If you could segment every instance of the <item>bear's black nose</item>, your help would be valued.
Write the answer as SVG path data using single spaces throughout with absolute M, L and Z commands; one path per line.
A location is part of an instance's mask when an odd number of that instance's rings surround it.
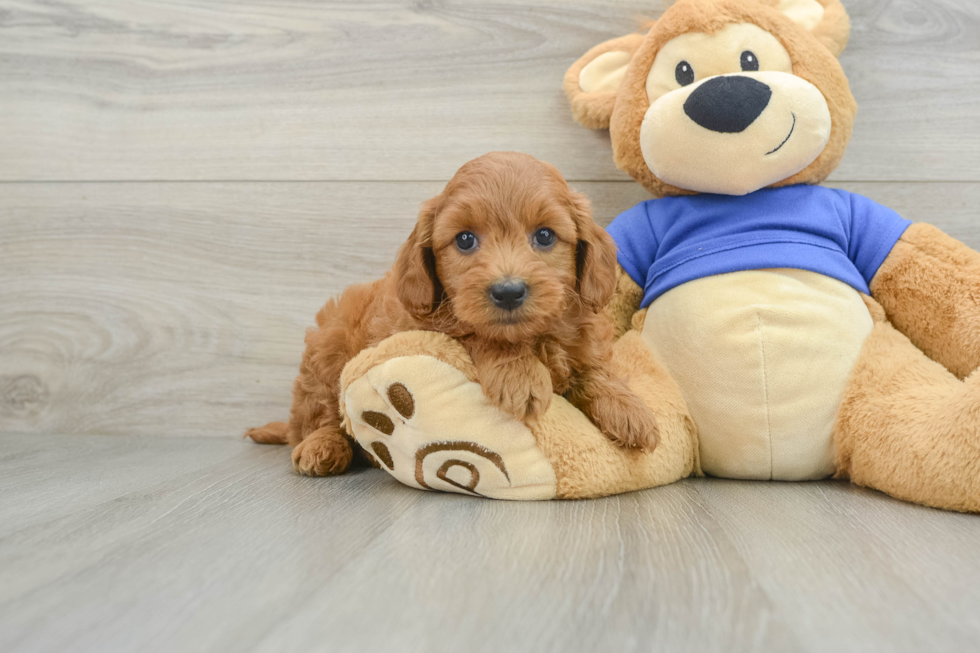
M 514 310 L 522 305 L 527 295 L 527 283 L 517 280 L 506 280 L 506 281 L 494 283 L 490 288 L 489 293 L 493 303 L 498 307 L 510 311 Z
M 743 131 L 753 123 L 767 106 L 772 95 L 771 87 L 747 76 L 720 76 L 705 81 L 689 96 L 684 105 L 685 113 L 697 124 L 709 130 L 724 133 L 738 133 Z

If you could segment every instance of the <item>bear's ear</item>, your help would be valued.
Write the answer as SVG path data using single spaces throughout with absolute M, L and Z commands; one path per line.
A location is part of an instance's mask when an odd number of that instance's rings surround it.
M 778 0 L 777 8 L 803 28 L 808 31 L 822 43 L 838 58 L 843 51 L 848 41 L 850 30 L 850 20 L 840 0 Z
M 581 124 L 592 129 L 605 129 L 609 127 L 616 96 L 630 61 L 644 39 L 644 34 L 636 33 L 606 41 L 592 48 L 569 68 L 564 77 L 564 88 L 570 102 L 574 117 Z

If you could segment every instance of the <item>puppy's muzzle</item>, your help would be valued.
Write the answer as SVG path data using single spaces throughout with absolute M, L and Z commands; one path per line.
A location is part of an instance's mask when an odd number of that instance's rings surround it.
M 520 307 L 524 302 L 528 293 L 528 286 L 524 281 L 518 280 L 509 279 L 496 282 L 489 287 L 489 295 L 495 306 L 504 310 L 512 311 Z

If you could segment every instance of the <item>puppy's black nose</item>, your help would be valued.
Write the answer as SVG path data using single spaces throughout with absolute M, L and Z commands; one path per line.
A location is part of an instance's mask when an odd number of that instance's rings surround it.
M 759 116 L 769 103 L 772 93 L 770 87 L 752 78 L 744 76 L 720 76 L 705 81 L 689 96 L 684 105 L 685 113 L 697 124 L 709 130 L 724 133 L 740 133 L 750 126 Z
M 514 310 L 522 305 L 526 298 L 528 288 L 525 282 L 518 280 L 507 280 L 495 283 L 490 287 L 489 294 L 494 304 L 499 308 L 510 311 Z

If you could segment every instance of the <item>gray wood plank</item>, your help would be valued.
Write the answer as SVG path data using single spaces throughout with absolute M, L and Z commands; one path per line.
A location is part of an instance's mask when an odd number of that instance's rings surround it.
M 177 450 L 168 438 L 109 437 L 161 456 L 134 460 L 126 447 L 108 448 L 98 436 L 37 436 L 29 440 L 0 436 L 0 477 L 42 470 L 64 482 L 43 492 L 59 492 L 72 509 L 0 535 L 0 650 L 15 652 L 282 650 L 503 651 L 838 651 L 965 651 L 980 641 L 980 564 L 976 556 L 980 518 L 920 508 L 839 483 L 747 483 L 697 478 L 657 489 L 594 501 L 529 503 L 496 502 L 406 489 L 378 469 L 326 480 L 293 476 L 285 449 L 229 440 L 184 439 Z M 85 456 L 92 473 L 120 479 L 121 465 L 136 465 L 146 473 L 144 484 L 119 483 L 116 497 L 76 477 L 66 446 Z M 0 524 L 18 502 L 34 501 L 34 487 L 17 483 L 0 509 Z M 223 447 L 227 458 L 200 462 Z
M 822 651 L 868 651 L 887 643 L 889 651 L 976 650 L 980 643 L 980 563 L 978 544 L 980 516 L 949 513 L 906 504 L 881 494 L 842 483 L 812 485 L 785 483 L 774 496 L 771 484 L 705 480 L 696 487 L 760 588 L 797 628 L 798 637 Z
M 109 502 L 135 490 L 204 468 L 210 468 L 233 457 L 237 451 L 224 440 L 213 438 L 193 442 L 179 438 L 146 438 L 103 436 L 75 437 L 53 437 L 34 434 L 6 434 L 0 433 L 0 516 L 0 538 L 32 525 L 68 515 L 100 503 Z
M 287 415 L 290 391 L 303 346 L 303 333 L 324 301 L 350 284 L 378 277 L 389 267 L 399 244 L 411 230 L 419 202 L 439 191 L 441 183 L 174 183 L 0 184 L 0 384 L 0 431 L 151 435 L 234 435 L 251 426 Z M 891 205 L 911 219 L 931 221 L 975 248 L 980 248 L 980 227 L 975 207 L 980 204 L 980 184 L 940 184 L 871 183 L 844 186 Z M 638 185 L 627 182 L 577 183 L 594 201 L 596 218 L 604 224 L 619 212 L 648 197 Z
M 199 651 L 230 650 L 223 642 L 249 638 L 249 632 L 262 632 L 294 607 L 282 600 L 283 593 L 298 602 L 317 589 L 421 496 L 382 474 L 354 474 L 326 484 L 292 474 L 286 447 L 265 447 L 235 440 L 220 440 L 229 454 L 227 460 L 210 464 L 205 472 L 196 468 L 199 442 L 187 438 L 182 461 L 144 462 L 144 469 L 153 470 L 155 465 L 179 474 L 159 483 L 149 471 L 146 483 L 112 500 L 95 502 L 68 515 L 19 530 L 0 539 L 0 649 L 7 651 Z M 119 458 L 108 454 L 94 465 L 110 476 L 118 475 Z M 60 487 L 65 500 L 89 489 L 68 479 Z M 162 438 L 146 438 L 143 445 L 166 453 Z M 65 472 L 70 463 L 48 465 L 49 473 Z M 16 496 L 22 501 L 33 501 L 29 487 Z M 48 447 L 56 449 L 59 440 L 49 438 Z
M 513 503 L 460 501 L 426 497 L 293 614 L 267 633 L 256 648 L 260 651 L 308 649 L 329 640 L 334 650 L 477 651 L 694 651 L 807 650 L 780 618 L 778 608 L 760 590 L 710 515 L 698 501 L 690 481 L 656 491 L 575 503 Z
M 279 180 L 444 180 L 467 159 L 491 150 L 518 149 L 560 164 L 571 179 L 622 180 L 613 165 L 606 135 L 590 133 L 574 124 L 561 90 L 562 72 L 594 43 L 635 30 L 637 14 L 658 15 L 668 0 L 502 0 L 494 2 L 389 0 L 382 2 L 223 0 L 202 5 L 164 0 L 70 0 L 54 3 L 0 1 L 0 180 Z M 980 180 L 980 123 L 974 119 L 980 100 L 980 68 L 977 61 L 980 5 L 973 0 L 846 0 L 854 25 L 852 44 L 842 60 L 861 108 L 853 143 L 836 180 Z

